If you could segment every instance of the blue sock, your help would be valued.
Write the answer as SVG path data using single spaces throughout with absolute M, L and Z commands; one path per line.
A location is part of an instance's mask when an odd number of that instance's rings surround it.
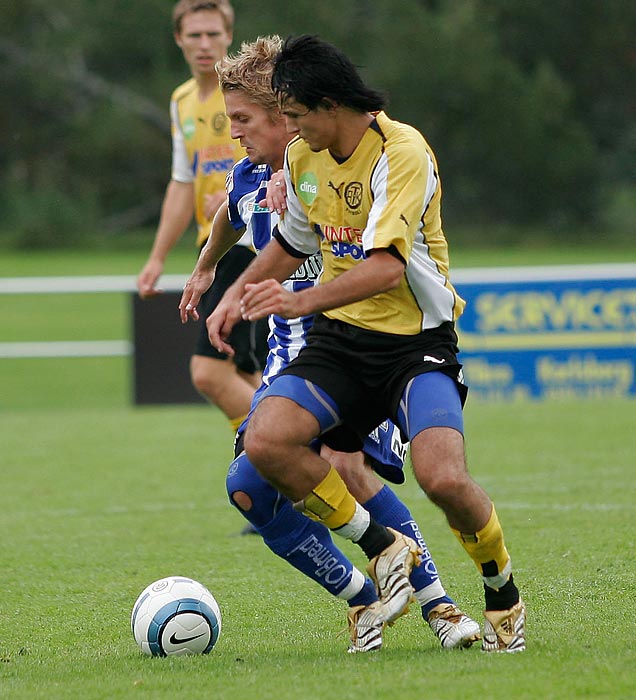
M 276 554 L 285 560 L 302 573 L 315 581 L 331 594 L 348 601 L 350 605 L 367 605 L 378 599 L 372 582 L 361 573 L 333 543 L 329 530 L 319 523 L 311 520 L 294 509 L 289 501 L 285 500 L 280 507 L 274 519 L 264 526 L 256 528 L 267 546 Z
M 230 465 L 226 479 L 226 488 L 230 501 L 253 526 L 270 549 L 302 573 L 318 583 L 331 594 L 348 601 L 350 605 L 368 605 L 378 599 L 373 583 L 358 570 L 335 545 L 327 528 L 294 509 L 290 501 L 281 494 L 256 471 L 245 453 L 241 453 Z M 250 499 L 251 507 L 244 511 L 235 499 L 238 493 L 242 493 Z
M 357 594 L 348 600 L 349 607 L 361 605 L 367 606 L 378 600 L 378 597 L 375 585 L 370 578 L 366 577 L 364 586 Z
M 414 539 L 422 549 L 422 561 L 420 566 L 414 568 L 409 579 L 415 590 L 415 596 L 421 607 L 424 619 L 428 619 L 428 615 L 433 608 L 441 603 L 455 603 L 445 592 L 434 562 L 419 527 L 406 506 L 386 484 L 376 495 L 363 504 L 364 508 L 368 511 L 375 520 Z

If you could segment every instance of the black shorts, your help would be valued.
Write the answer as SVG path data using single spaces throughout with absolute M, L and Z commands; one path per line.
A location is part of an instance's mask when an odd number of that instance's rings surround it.
M 344 425 L 323 436 L 324 441 L 331 447 L 345 451 L 360 449 L 359 444 L 374 428 L 388 418 L 397 423 L 397 410 L 406 385 L 414 377 L 430 371 L 441 371 L 456 380 L 463 404 L 468 389 L 459 381 L 461 366 L 457 359 L 457 338 L 453 323 L 448 322 L 414 336 L 395 335 L 367 330 L 317 314 L 307 338 L 307 345 L 281 374 L 291 374 L 311 381 L 327 393 L 336 403 Z
M 218 264 L 213 284 L 201 298 L 198 308 L 200 319 L 199 333 L 193 354 L 218 359 L 227 359 L 227 355 L 220 352 L 210 344 L 205 321 L 216 307 L 225 292 L 253 259 L 256 255 L 245 246 L 235 245 L 226 253 Z M 238 369 L 249 374 L 263 370 L 268 352 L 267 339 L 269 331 L 267 318 L 254 322 L 240 321 L 233 329 L 229 341 L 235 350 L 234 362 Z

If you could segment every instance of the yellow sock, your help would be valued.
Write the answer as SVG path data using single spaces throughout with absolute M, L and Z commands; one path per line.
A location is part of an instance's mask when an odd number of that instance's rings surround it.
M 352 519 L 356 511 L 356 501 L 347 488 L 342 478 L 334 468 L 331 466 L 327 475 L 298 506 L 302 509 L 305 515 L 324 524 L 331 529 L 336 529 L 341 527 Z
M 491 587 L 496 589 L 500 588 L 508 581 L 511 571 L 510 558 L 504 542 L 503 532 L 493 505 L 490 517 L 484 528 L 475 533 L 463 533 L 451 527 L 453 532 L 475 563 L 486 583 Z
M 242 423 L 246 418 L 247 414 L 232 419 L 228 419 L 232 428 L 233 432 L 236 433 L 236 432 Z

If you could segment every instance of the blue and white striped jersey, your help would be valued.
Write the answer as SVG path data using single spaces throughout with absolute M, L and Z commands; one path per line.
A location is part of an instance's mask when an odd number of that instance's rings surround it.
M 271 168 L 265 164 L 253 165 L 248 158 L 244 158 L 235 165 L 228 175 L 226 185 L 230 222 L 237 231 L 245 229 L 250 234 L 257 254 L 271 241 L 273 228 L 278 222 L 278 214 L 260 206 L 258 202 L 265 197 L 266 189 L 272 173 Z M 313 322 L 313 315 L 288 320 L 274 315 L 269 318 L 270 334 L 268 339 L 269 355 L 263 374 L 263 381 L 266 386 L 298 353 L 305 343 L 305 336 Z M 291 278 L 282 284 L 289 291 L 300 291 L 316 283 L 322 271 L 322 261 L 319 253 L 304 261 Z

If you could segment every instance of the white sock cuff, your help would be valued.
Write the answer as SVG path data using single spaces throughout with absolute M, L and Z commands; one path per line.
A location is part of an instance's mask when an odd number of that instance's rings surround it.
M 488 577 L 484 576 L 482 577 L 485 584 L 489 587 L 493 589 L 498 590 L 506 584 L 509 579 L 512 572 L 511 560 L 509 558 L 502 572 L 496 576 Z
M 339 528 L 332 531 L 337 534 L 356 543 L 364 534 L 368 528 L 370 521 L 370 516 L 369 512 L 356 502 L 356 509 L 354 514 L 350 521 Z
M 438 580 L 421 589 L 414 592 L 414 596 L 420 606 L 423 606 L 436 599 L 446 596 L 446 592 L 439 579 Z
M 337 597 L 345 600 L 349 600 L 359 593 L 365 585 L 365 576 L 356 568 L 352 566 L 352 574 L 350 582 L 341 592 L 337 594 Z

